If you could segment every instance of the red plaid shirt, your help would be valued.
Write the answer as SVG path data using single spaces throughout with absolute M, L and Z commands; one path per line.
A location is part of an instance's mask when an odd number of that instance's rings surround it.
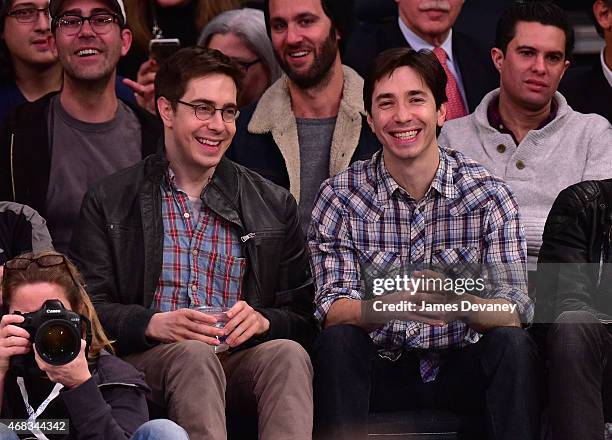
M 162 270 L 151 308 L 162 311 L 171 311 L 181 308 L 194 308 L 206 305 L 225 306 L 230 307 L 241 298 L 243 280 L 246 264 L 237 228 L 232 224 L 202 204 L 199 214 L 193 212 L 193 206 L 186 193 L 177 188 L 172 173 L 168 172 L 161 183 L 162 215 L 164 230 Z

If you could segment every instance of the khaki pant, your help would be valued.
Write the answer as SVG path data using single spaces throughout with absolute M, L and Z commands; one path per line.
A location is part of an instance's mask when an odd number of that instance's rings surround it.
M 149 398 L 157 406 L 165 407 L 168 417 L 183 427 L 188 433 L 191 440 L 218 440 L 227 438 L 225 411 L 232 420 L 248 424 L 248 418 L 256 415 L 259 439 L 266 440 L 310 440 L 312 436 L 312 366 L 308 355 L 300 345 L 290 340 L 274 340 L 228 355 L 216 355 L 210 345 L 197 341 L 186 341 L 169 344 L 162 344 L 145 352 L 128 355 L 124 359 L 143 372 L 152 392 Z

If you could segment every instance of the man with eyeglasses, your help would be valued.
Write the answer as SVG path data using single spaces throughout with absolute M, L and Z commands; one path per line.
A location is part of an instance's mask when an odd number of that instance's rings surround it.
M 59 90 L 61 86 L 62 70 L 50 46 L 50 18 L 48 8 L 48 0 L 0 0 L 0 124 L 4 121 L 9 112 L 17 105 L 27 100 L 32 101 L 37 99 L 54 90 Z
M 264 6 L 266 26 L 277 60 L 285 74 L 270 87 L 255 104 L 245 107 L 238 123 L 236 138 L 227 154 L 229 158 L 259 173 L 264 177 L 290 190 L 299 203 L 303 233 L 307 231 L 316 195 L 323 180 L 346 169 L 352 162 L 368 159 L 380 148 L 380 144 L 368 128 L 363 107 L 362 89 L 363 79 L 353 70 L 341 64 L 341 52 L 347 44 L 353 23 L 352 0 L 266 0 Z
M 227 438 L 226 415 L 230 437 L 242 439 L 258 434 L 261 439 L 311 440 L 312 430 L 312 367 L 306 351 L 300 345 L 308 346 L 314 335 L 313 302 L 314 289 L 310 275 L 305 242 L 300 230 L 297 205 L 290 193 L 223 157 L 236 131 L 237 100 L 242 74 L 239 67 L 219 51 L 197 47 L 180 49 L 161 65 L 155 80 L 157 110 L 164 124 L 163 151 L 100 182 L 86 193 L 70 253 L 84 275 L 99 316 L 119 355 L 145 373 L 151 392 L 152 407 L 163 407 L 169 417 L 186 429 L 192 440 Z M 219 322 L 209 312 L 197 310 L 205 305 L 229 308 L 224 329 L 213 326 Z M 224 338 L 231 351 L 219 354 L 219 338 Z
M 158 121 L 131 102 L 123 101 L 117 97 L 115 85 L 117 63 L 130 47 L 132 36 L 126 25 L 123 0 L 53 0 L 49 4 L 53 37 L 50 41 L 51 50 L 59 59 L 63 72 L 63 85 L 60 92 L 47 95 L 36 101 L 19 107 L 10 116 L 0 134 L 0 200 L 8 200 L 30 205 L 46 218 L 56 249 L 66 253 L 84 193 L 92 183 L 112 173 L 135 163 L 155 151 L 156 142 L 161 133 Z

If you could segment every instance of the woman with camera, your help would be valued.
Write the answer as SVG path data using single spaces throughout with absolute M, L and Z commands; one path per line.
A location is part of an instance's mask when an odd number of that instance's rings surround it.
M 5 425 L 0 425 L 0 439 L 18 439 L 17 433 L 26 438 L 49 439 L 130 439 L 134 440 L 187 439 L 185 431 L 169 420 L 156 420 L 148 422 L 146 395 L 148 388 L 141 374 L 131 366 L 113 355 L 111 344 L 104 333 L 75 266 L 63 254 L 48 251 L 25 254 L 6 263 L 2 283 L 2 295 L 4 311 L 0 324 L 0 417 Z

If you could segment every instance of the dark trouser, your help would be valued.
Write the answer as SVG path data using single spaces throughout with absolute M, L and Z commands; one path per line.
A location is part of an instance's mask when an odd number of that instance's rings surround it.
M 537 374 L 538 358 L 535 344 L 524 330 L 517 328 L 499 328 L 490 331 L 476 343 L 462 349 L 448 351 L 436 380 L 426 384 L 421 381 L 418 357 L 413 352 L 406 352 L 395 362 L 379 357 L 371 339 L 364 329 L 349 325 L 338 325 L 325 329 L 316 341 L 312 357 L 315 374 L 314 387 L 315 437 L 319 439 L 360 440 L 367 437 L 367 416 L 370 411 L 384 411 L 431 408 L 452 410 L 468 414 L 476 420 L 474 431 L 462 433 L 469 439 L 486 438 L 490 440 L 536 440 L 539 433 L 539 410 Z
M 550 401 L 550 416 L 554 440 L 604 440 L 604 420 L 611 420 L 612 410 L 612 362 L 608 361 L 612 353 L 612 337 L 607 329 L 591 313 L 580 311 L 562 313 L 550 329 L 547 338 L 547 348 L 549 364 L 549 377 L 548 382 Z

